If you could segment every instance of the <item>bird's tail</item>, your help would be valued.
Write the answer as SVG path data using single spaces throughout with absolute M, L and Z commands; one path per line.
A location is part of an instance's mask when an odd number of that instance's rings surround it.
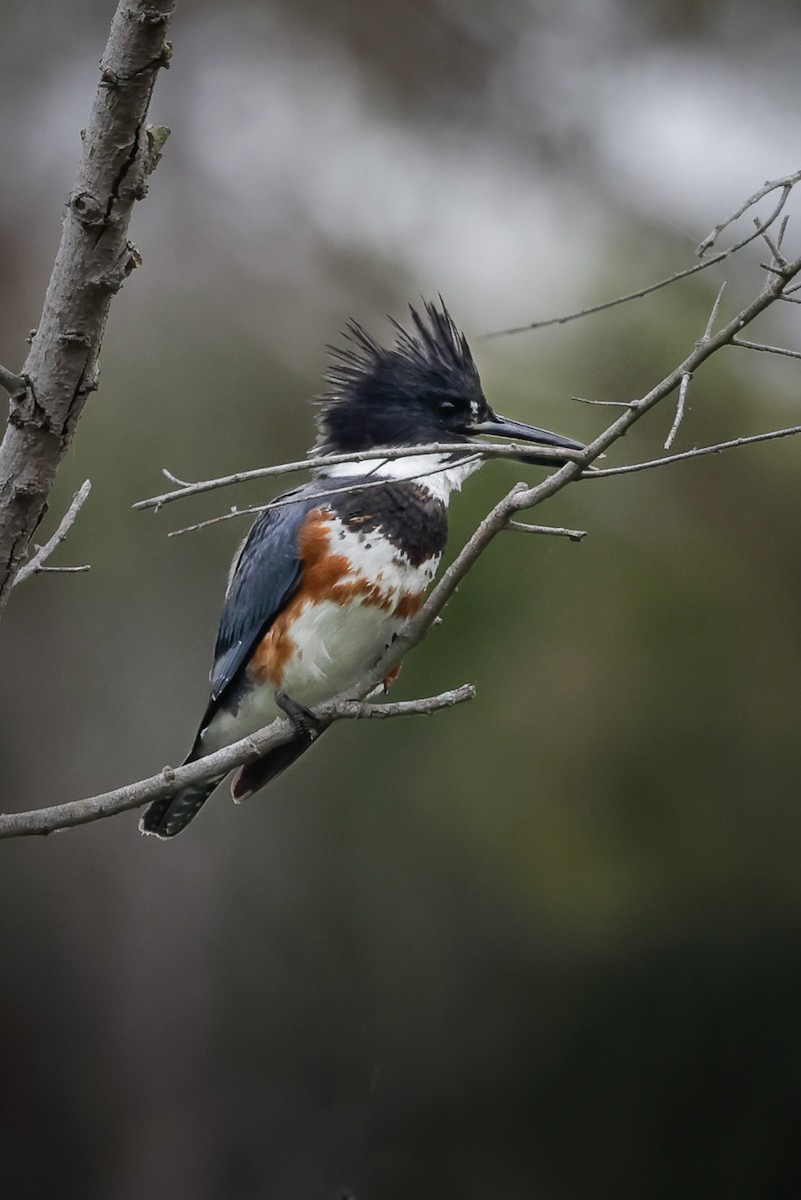
M 244 765 L 238 770 L 232 781 L 231 790 L 234 800 L 238 803 L 248 798 L 271 782 L 293 764 L 314 742 L 330 723 L 320 722 L 313 741 L 306 735 L 300 735 L 285 743 L 276 747 L 260 758 Z
M 188 825 L 228 772 L 226 771 L 202 783 L 188 786 L 172 796 L 153 801 L 142 816 L 139 826 L 141 832 L 164 839 L 173 838 Z M 231 784 L 232 795 L 236 803 L 246 799 L 264 787 L 294 763 L 313 743 L 331 722 L 320 720 L 313 739 L 306 733 L 300 734 L 254 761 L 246 764 L 238 770 Z M 183 766 L 199 758 L 194 747 Z
M 195 785 L 191 785 L 170 797 L 158 799 L 151 803 L 141 818 L 139 828 L 142 833 L 153 835 L 162 839 L 172 838 L 183 830 L 195 816 L 205 802 L 228 772 L 224 772 L 210 780 Z M 194 761 L 194 756 L 190 755 L 186 762 Z

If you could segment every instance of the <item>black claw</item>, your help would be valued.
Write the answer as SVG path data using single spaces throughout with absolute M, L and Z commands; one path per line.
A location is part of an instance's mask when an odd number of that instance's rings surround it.
M 304 737 L 310 743 L 314 741 L 326 727 L 326 723 L 319 720 L 311 710 L 295 701 L 283 692 L 276 692 L 275 698 L 278 705 L 290 720 L 298 736 Z

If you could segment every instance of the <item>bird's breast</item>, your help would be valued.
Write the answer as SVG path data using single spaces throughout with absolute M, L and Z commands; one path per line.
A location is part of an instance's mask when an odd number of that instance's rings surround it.
M 375 523 L 372 512 L 352 512 L 345 517 L 326 508 L 314 509 L 304 523 L 298 548 L 302 566 L 297 590 L 266 632 L 251 658 L 248 674 L 254 683 L 271 685 L 307 705 L 314 704 L 355 683 L 373 665 L 420 606 L 439 564 L 440 552 L 415 561 Z

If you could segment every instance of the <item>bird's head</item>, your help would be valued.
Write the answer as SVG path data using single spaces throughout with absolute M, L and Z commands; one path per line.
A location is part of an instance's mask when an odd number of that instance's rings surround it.
M 557 434 L 499 416 L 488 405 L 468 343 L 440 299 L 440 306 L 426 301 L 422 314 L 410 306 L 412 328 L 408 330 L 393 320 L 394 344 L 382 347 L 359 323 L 349 322 L 344 335 L 348 345 L 331 348 L 332 361 L 325 378 L 329 389 L 319 399 L 315 453 L 350 453 L 386 447 L 414 446 L 437 442 L 469 442 L 474 436 L 496 436 L 574 451 L 583 450 L 583 444 Z M 555 459 L 528 458 L 524 461 L 554 465 Z

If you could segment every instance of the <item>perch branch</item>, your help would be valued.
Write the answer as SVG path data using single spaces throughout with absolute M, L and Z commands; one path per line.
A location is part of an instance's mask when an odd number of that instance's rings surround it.
M 293 727 L 287 719 L 280 718 L 264 729 L 196 762 L 176 768 L 166 767 L 154 776 L 106 793 L 41 809 L 0 815 L 0 838 L 45 834 L 98 820 L 176 793 L 185 786 L 202 782 L 223 771 L 227 771 L 259 757 L 272 747 L 287 741 L 293 734 Z M 421 714 L 428 715 L 474 698 L 476 689 L 471 685 L 463 685 L 453 690 L 416 700 L 383 704 L 371 704 L 340 696 L 316 707 L 315 715 L 333 720 L 354 719 L 383 719 Z

